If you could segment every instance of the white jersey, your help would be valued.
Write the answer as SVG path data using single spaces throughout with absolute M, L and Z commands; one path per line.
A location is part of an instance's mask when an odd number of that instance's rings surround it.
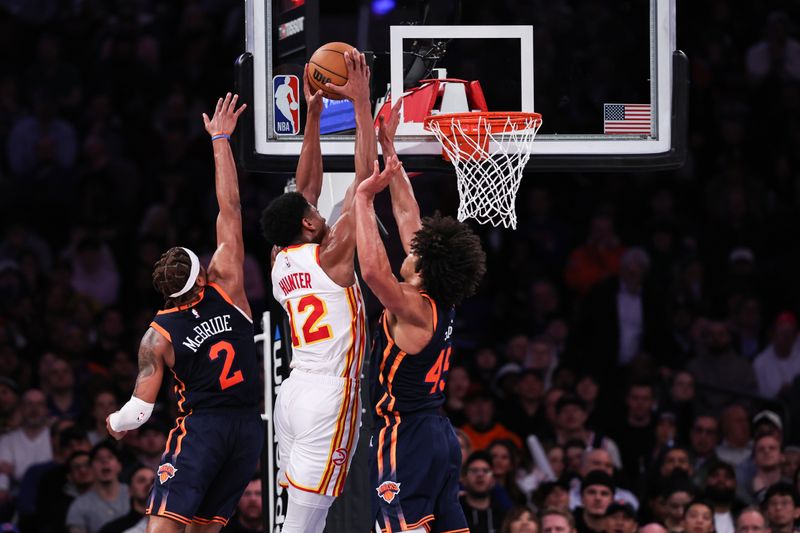
M 274 297 L 289 315 L 293 350 L 291 368 L 309 373 L 337 377 L 359 379 L 366 340 L 366 319 L 363 298 L 357 281 L 350 287 L 341 287 L 328 277 L 319 263 L 319 245 L 311 243 L 286 247 L 277 254 L 271 273 Z

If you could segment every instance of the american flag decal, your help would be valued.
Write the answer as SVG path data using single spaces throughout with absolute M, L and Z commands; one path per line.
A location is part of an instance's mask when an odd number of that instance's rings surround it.
M 652 134 L 652 127 L 651 104 L 604 104 L 604 134 Z

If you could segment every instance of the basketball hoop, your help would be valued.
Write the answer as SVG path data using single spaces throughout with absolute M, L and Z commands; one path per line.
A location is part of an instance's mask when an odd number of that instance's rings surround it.
M 541 115 L 537 113 L 515 112 L 445 113 L 424 118 L 424 127 L 433 133 L 442 146 L 442 154 L 445 159 L 451 161 L 456 171 L 460 201 L 458 212 L 459 222 L 471 217 L 482 224 L 490 223 L 495 226 L 516 228 L 515 198 L 522 178 L 522 173 L 529 158 L 535 136 L 542 123 Z

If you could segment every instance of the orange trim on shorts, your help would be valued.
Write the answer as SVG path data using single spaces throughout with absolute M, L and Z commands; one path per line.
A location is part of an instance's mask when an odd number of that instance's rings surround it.
M 393 428 L 391 441 L 390 446 L 390 463 L 392 470 L 392 475 L 395 475 L 397 470 L 397 441 L 398 429 L 401 419 L 399 413 L 395 413 L 396 421 Z
M 167 518 L 178 522 L 187 525 L 191 524 L 191 520 L 178 514 L 167 511 L 162 511 L 156 515 Z
M 333 438 L 331 442 L 331 446 L 327 465 L 320 484 L 321 493 L 327 493 L 328 488 L 336 466 L 332 460 L 332 452 L 340 447 L 346 425 L 346 420 L 350 402 L 350 390 L 351 384 L 347 381 L 344 386 L 345 392 L 343 402 L 337 420 L 336 430 Z
M 167 340 L 171 343 L 172 343 L 171 337 L 169 333 L 161 326 L 154 321 L 150 322 L 150 327 L 157 331 L 160 334 Z
M 192 518 L 192 522 L 202 525 L 215 524 L 223 525 L 223 526 L 227 525 L 228 520 L 224 518 L 219 516 L 215 516 L 211 519 L 207 519 L 196 516 Z
M 204 299 L 204 288 L 199 292 L 198 298 L 186 304 L 158 311 L 157 315 L 172 313 L 188 309 L 194 306 Z
M 320 494 L 319 489 L 315 489 L 308 487 L 303 486 L 297 483 L 291 479 L 287 472 L 286 477 L 290 485 L 295 488 L 303 491 L 316 494 Z
M 317 264 L 321 267 L 320 252 L 320 246 L 317 246 L 315 250 L 315 259 Z
M 414 524 L 406 525 L 404 529 L 412 530 L 419 527 L 424 527 L 428 525 L 428 523 L 435 519 L 435 515 L 431 514 L 424 517 Z M 428 529 L 430 528 L 425 528 Z
M 351 314 L 350 339 L 350 345 L 347 351 L 346 359 L 344 367 L 343 378 L 353 377 L 350 375 L 358 338 L 357 330 L 358 326 L 358 314 L 355 306 L 352 288 L 347 288 L 345 291 Z
M 357 430 L 355 422 L 358 416 L 358 412 L 360 388 L 357 384 L 353 384 L 354 390 L 354 397 L 352 403 L 353 407 L 351 412 L 350 431 L 348 435 L 347 443 L 345 447 L 347 451 L 347 461 L 341 465 L 337 481 L 334 487 L 334 493 L 337 494 L 341 493 L 346 479 L 346 473 L 348 469 L 352 451 L 353 444 L 355 441 L 354 435 Z
M 155 497 L 155 493 L 151 491 L 151 494 L 150 494 L 148 507 L 146 509 L 145 514 L 149 514 L 151 513 L 154 502 Z
M 227 293 L 221 286 L 214 282 L 211 282 L 207 284 L 214 288 L 220 295 L 225 301 L 231 305 L 235 306 L 232 299 Z

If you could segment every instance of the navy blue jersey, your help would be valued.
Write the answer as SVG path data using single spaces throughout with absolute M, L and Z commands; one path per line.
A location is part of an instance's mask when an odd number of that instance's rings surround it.
M 381 317 L 381 323 L 374 347 L 375 355 L 372 360 L 377 369 L 377 378 L 373 383 L 373 399 L 377 415 L 383 419 L 388 413 L 403 414 L 437 410 L 445 401 L 444 391 L 449 367 L 451 351 L 451 336 L 455 313 L 454 308 L 441 312 L 436 303 L 426 293 L 420 293 L 431 304 L 434 332 L 430 341 L 419 353 L 410 355 L 399 349 L 389 332 L 385 312 Z
M 151 326 L 168 339 L 172 344 L 176 360 L 172 369 L 176 384 L 175 388 L 180 412 L 184 413 L 192 410 L 212 408 L 227 408 L 232 409 L 257 408 L 259 404 L 259 380 L 253 323 L 232 301 L 222 288 L 211 282 L 205 288 L 199 300 L 190 305 L 159 311 Z

